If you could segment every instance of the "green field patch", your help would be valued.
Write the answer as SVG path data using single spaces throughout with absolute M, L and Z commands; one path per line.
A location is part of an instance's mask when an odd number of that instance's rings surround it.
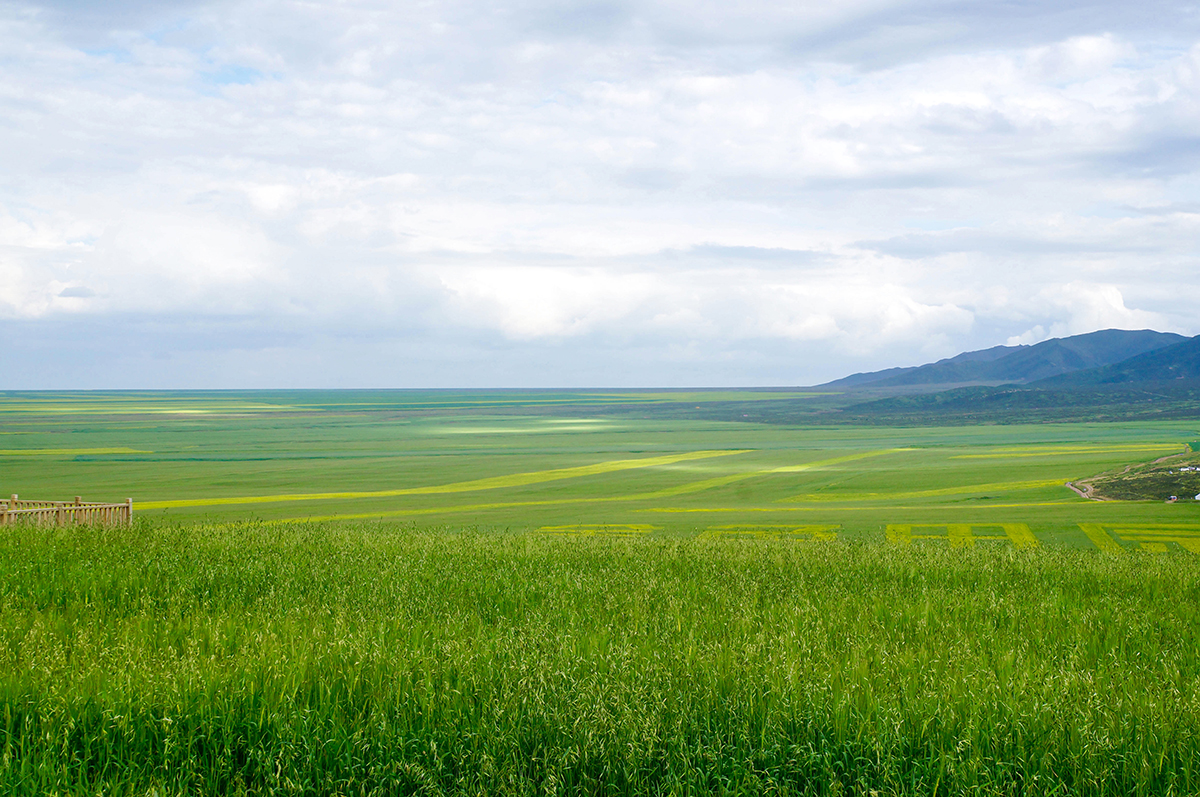
M 980 540 L 1006 541 L 1018 548 L 1037 548 L 1039 543 L 1025 523 L 967 524 L 946 523 L 948 524 L 887 524 L 886 537 L 889 543 L 907 546 L 918 540 L 934 540 L 948 542 L 951 547 L 970 547 Z
M 1134 453 L 1149 452 L 1165 452 L 1178 451 L 1181 445 L 1177 443 L 1167 443 L 1163 444 L 1111 444 L 1078 446 L 1032 446 L 995 449 L 987 453 L 977 453 L 953 455 L 949 459 L 999 459 L 1058 456 L 1082 454 Z
M 827 542 L 836 540 L 842 526 L 838 524 L 811 524 L 807 525 L 779 524 L 730 524 L 706 527 L 698 536 L 698 540 L 737 539 L 789 540 Z
M 377 519 L 460 515 L 501 510 L 580 505 L 598 503 L 606 503 L 619 500 L 611 497 L 589 498 L 573 498 L 524 501 L 495 502 L 447 506 L 427 507 L 320 515 L 308 515 L 281 519 L 280 522 L 293 523 L 320 522 L 340 520 L 368 520 Z
M 1023 481 L 999 482 L 911 491 L 902 491 L 883 493 L 857 492 L 831 493 L 811 493 L 792 496 L 781 500 L 787 502 L 841 502 L 876 501 L 962 495 L 992 492 L 1005 492 L 1061 486 L 1065 483 L 1066 478 Z

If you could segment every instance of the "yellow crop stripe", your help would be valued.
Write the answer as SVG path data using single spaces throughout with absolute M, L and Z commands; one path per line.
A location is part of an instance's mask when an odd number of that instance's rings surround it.
M 1079 523 L 1078 525 L 1092 543 L 1102 551 L 1112 554 L 1120 554 L 1124 553 L 1124 548 L 1106 532 L 1104 528 L 1101 524 L 1093 523 Z
M 124 447 L 115 447 L 112 448 L 49 449 L 22 449 L 0 450 L 0 456 L 68 456 L 91 455 L 120 454 L 145 454 L 154 452 L 144 450 L 140 450 Z
M 1018 548 L 1038 548 L 1038 541 L 1025 523 L 975 524 L 946 523 L 948 524 L 888 524 L 885 531 L 886 538 L 891 544 L 908 545 L 915 540 L 946 540 L 953 548 L 974 546 L 976 540 L 1007 540 Z M 977 533 L 976 528 L 993 528 L 998 527 L 1003 531 L 1002 535 Z M 944 534 L 935 530 L 945 529 Z M 923 533 L 915 533 L 918 529 Z
M 521 486 L 633 469 L 661 466 L 680 462 L 746 453 L 747 450 L 711 450 L 636 459 L 613 460 L 589 465 L 506 475 L 433 486 L 374 491 L 227 497 L 149 502 L 141 502 L 138 509 L 150 509 L 317 500 L 349 499 L 467 492 Z

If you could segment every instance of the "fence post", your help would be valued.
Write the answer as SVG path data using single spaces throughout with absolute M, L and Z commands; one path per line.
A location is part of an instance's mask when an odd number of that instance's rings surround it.
M 127 525 L 132 525 L 133 502 L 133 498 L 127 498 L 125 504 L 124 511 L 123 509 L 125 524 Z
M 55 505 L 56 510 L 55 513 L 55 522 L 57 526 L 63 525 L 64 517 L 64 502 L 56 502 Z

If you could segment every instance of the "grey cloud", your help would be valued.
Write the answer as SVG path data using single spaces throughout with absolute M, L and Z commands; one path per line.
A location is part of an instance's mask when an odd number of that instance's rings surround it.
M 0 337 L 10 344 L 0 351 L 0 390 L 45 389 L 137 389 L 400 387 L 643 387 L 734 386 L 748 384 L 811 384 L 845 375 L 845 354 L 826 345 L 795 343 L 768 338 L 744 340 L 713 358 L 705 346 L 679 341 L 649 341 L 621 335 L 597 335 L 570 342 L 542 341 L 518 345 L 484 334 L 357 337 L 325 331 L 285 330 L 257 325 L 250 319 L 180 319 L 175 326 L 158 319 L 104 318 L 61 323 L 0 321 Z M 899 352 L 886 352 L 877 363 L 889 363 Z
M 666 2 L 567 2 L 553 1 L 479 5 L 469 2 L 445 2 L 430 6 L 407 6 L 402 20 L 390 21 L 384 12 L 391 4 L 363 2 L 306 8 L 306 12 L 323 18 L 319 29 L 298 27 L 288 12 L 272 14 L 276 44 L 298 63 L 333 54 L 329 34 L 350 35 L 355 17 L 366 17 L 407 43 L 401 52 L 383 58 L 420 69 L 423 61 L 439 72 L 485 79 L 487 73 L 513 68 L 497 59 L 496 49 L 526 41 L 581 41 L 593 46 L 651 46 L 679 56 L 697 58 L 734 70 L 753 69 L 764 61 L 835 61 L 877 69 L 945 53 L 1055 41 L 1065 37 L 1121 31 L 1127 35 L 1188 44 L 1200 28 L 1200 12 L 1193 2 L 1160 0 L 1134 5 L 1113 0 L 991 3 L 974 1 L 901 0 L 885 3 L 842 3 L 833 14 L 827 7 L 763 2 L 731 5 Z M 201 25 L 206 12 L 239 17 L 270 12 L 221 0 L 182 0 L 91 3 L 80 0 L 59 0 L 16 5 L 40 9 L 51 23 L 77 33 L 88 31 L 94 36 L 141 27 Z M 433 38 L 457 43 L 456 59 L 437 58 L 429 64 L 429 24 L 447 26 Z
M 88 0 L 35 0 L 31 2 L 14 2 L 10 0 L 1 7 L 33 10 L 35 19 L 52 27 L 74 44 L 91 49 L 119 47 L 119 42 L 113 39 L 113 34 L 149 29 L 159 36 L 184 25 L 189 16 L 199 10 L 228 4 L 230 0 L 119 0 L 115 2 L 92 2 Z
M 1113 173 L 1133 177 L 1168 178 L 1195 173 L 1200 166 L 1200 135 L 1175 134 L 1171 135 L 1159 135 L 1149 134 L 1122 150 L 1093 157 L 1095 165 Z
M 711 259 L 730 262 L 745 261 L 761 263 L 795 265 L 831 261 L 829 253 L 811 250 L 798 250 L 782 248 L 770 248 L 747 246 L 725 246 L 713 244 L 705 244 L 691 248 L 687 253 L 704 259 Z
M 688 175 L 684 172 L 667 169 L 655 168 L 636 168 L 627 170 L 617 178 L 619 183 L 634 188 L 658 191 L 679 188 L 686 180 Z
M 1111 0 L 1096 2 L 1065 0 L 1054 2 L 942 2 L 934 1 L 898 3 L 853 20 L 835 30 L 819 36 L 798 38 L 789 47 L 794 54 L 807 57 L 824 56 L 877 69 L 941 54 L 968 51 L 983 47 L 1027 46 L 1058 41 L 1069 36 L 1098 35 L 1118 30 L 1126 35 L 1188 43 L 1200 27 L 1200 13 L 1194 3 L 1178 0 L 1165 0 L 1135 5 Z
M 633 23 L 634 16 L 631 4 L 610 2 L 552 2 L 548 3 L 518 4 L 508 13 L 519 27 L 532 32 L 557 36 L 577 37 L 602 41 L 610 40 Z
M 1196 202 L 1174 202 L 1146 207 L 1125 205 L 1119 207 L 1120 211 L 1131 215 L 1154 216 L 1166 216 L 1176 214 L 1200 215 L 1200 201 Z
M 865 240 L 855 243 L 857 247 L 899 257 L 920 259 L 953 253 L 985 253 L 989 255 L 1075 255 L 1105 253 L 1151 252 L 1156 248 L 1147 244 L 1135 244 L 1126 241 L 1100 240 L 1057 240 L 1017 234 L 1007 234 L 968 229 L 943 232 L 914 233 L 876 241 Z

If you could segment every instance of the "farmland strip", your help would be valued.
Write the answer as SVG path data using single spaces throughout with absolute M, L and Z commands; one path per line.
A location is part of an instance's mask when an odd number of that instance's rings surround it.
M 626 470 L 668 465 L 680 462 L 746 453 L 746 450 L 709 450 L 637 459 L 614 460 L 590 465 L 506 475 L 433 486 L 376 491 L 341 492 L 192 499 L 140 503 L 141 508 L 148 509 L 220 505 L 266 503 L 315 500 L 346 499 L 454 493 L 522 486 Z

